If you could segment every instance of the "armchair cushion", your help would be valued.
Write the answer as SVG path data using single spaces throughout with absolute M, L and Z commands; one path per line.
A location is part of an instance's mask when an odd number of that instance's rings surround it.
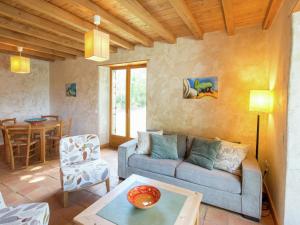
M 99 139 L 96 135 L 90 134 L 86 134 L 88 135 L 82 135 L 70 137 L 62 138 L 60 142 L 60 161 L 61 167 L 75 163 L 87 160 L 95 160 L 100 158 L 100 150 Z
M 63 190 L 66 191 L 72 191 L 85 187 L 105 181 L 108 178 L 109 174 L 108 166 L 106 162 L 100 159 L 97 160 L 85 161 L 78 162 L 71 165 L 68 165 L 61 167 L 61 171 L 63 184 Z
M 0 193 L 0 211 L 2 208 L 6 208 L 6 205 L 3 199 L 1 192 Z
M 0 224 L 7 225 L 25 225 L 29 224 L 40 225 L 48 225 L 50 213 L 49 211 L 49 207 L 48 203 L 31 203 L 29 204 L 23 204 L 21 205 L 8 207 L 0 209 Z

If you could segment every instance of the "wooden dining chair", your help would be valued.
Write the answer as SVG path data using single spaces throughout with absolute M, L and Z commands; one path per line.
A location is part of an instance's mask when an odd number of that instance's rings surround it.
M 65 137 L 70 136 L 71 134 L 72 122 L 72 118 L 70 118 L 61 122 L 61 128 L 62 136 Z
M 59 116 L 57 115 L 42 115 L 41 118 L 46 118 L 44 119 L 50 120 L 59 121 Z
M 30 159 L 35 156 L 36 152 L 38 149 L 39 145 L 39 141 L 37 140 L 33 140 L 32 138 L 31 125 L 29 124 L 27 125 L 13 125 L 5 126 L 6 133 L 8 142 L 10 156 L 11 168 L 13 171 L 15 168 L 15 159 L 18 159 L 25 158 L 25 164 L 26 168 L 28 167 Z
M 4 159 L 6 156 L 6 152 L 8 147 L 7 143 L 7 139 L 5 130 L 5 126 L 7 125 L 11 125 L 16 124 L 17 121 L 16 118 L 7 118 L 9 119 L 4 119 L 0 120 L 0 126 L 3 140 L 3 144 L 2 148 L 1 148 L 3 152 L 2 155 Z
M 55 134 L 47 137 L 47 148 L 51 151 L 55 151 L 57 154 L 59 149 L 59 144 L 62 137 L 67 137 L 71 135 L 72 122 L 72 118 L 69 118 L 69 119 L 62 121 L 60 121 L 60 123 L 59 127 L 57 127 Z

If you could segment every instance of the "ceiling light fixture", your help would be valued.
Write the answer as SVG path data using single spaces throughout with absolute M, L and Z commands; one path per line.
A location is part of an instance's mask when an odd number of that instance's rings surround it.
M 100 25 L 100 16 L 96 15 L 94 17 L 94 24 L 96 25 L 96 29 L 91 30 L 85 33 L 85 58 L 91 60 L 100 62 L 103 61 L 109 60 L 110 49 L 110 45 L 109 43 L 110 41 L 109 34 L 103 32 L 98 30 L 98 26 Z
M 30 73 L 30 58 L 25 57 L 21 56 L 22 50 L 23 52 L 23 47 L 17 47 L 18 53 L 19 51 L 19 56 L 15 56 L 15 55 L 10 57 L 10 60 L 11 72 L 16 73 L 22 73 L 20 74 Z

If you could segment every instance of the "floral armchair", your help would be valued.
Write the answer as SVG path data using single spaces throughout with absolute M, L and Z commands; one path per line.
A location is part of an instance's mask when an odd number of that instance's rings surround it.
M 60 142 L 60 166 L 62 187 L 64 192 L 64 207 L 67 207 L 68 201 L 68 193 L 83 188 L 100 183 L 105 181 L 107 190 L 109 193 L 109 171 L 107 163 L 100 158 L 100 150 L 99 139 L 97 135 L 89 134 L 85 135 L 82 135 L 62 138 Z
M 22 204 L 17 206 L 13 206 L 7 207 L 2 197 L 1 192 L 0 195 L 0 224 L 7 225 L 26 225 L 30 224 L 39 225 L 48 225 L 49 221 L 50 212 L 48 203 L 34 203 Z

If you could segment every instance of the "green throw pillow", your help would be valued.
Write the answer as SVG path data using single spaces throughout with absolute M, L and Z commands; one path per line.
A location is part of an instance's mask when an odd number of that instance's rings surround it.
M 177 135 L 163 135 L 151 134 L 151 157 L 157 159 L 172 159 L 176 160 L 178 159 L 177 146 Z
M 196 138 L 193 140 L 191 152 L 187 160 L 187 161 L 191 163 L 202 167 L 211 170 L 213 169 L 214 162 L 218 153 L 220 149 L 221 142 L 219 141 Z

